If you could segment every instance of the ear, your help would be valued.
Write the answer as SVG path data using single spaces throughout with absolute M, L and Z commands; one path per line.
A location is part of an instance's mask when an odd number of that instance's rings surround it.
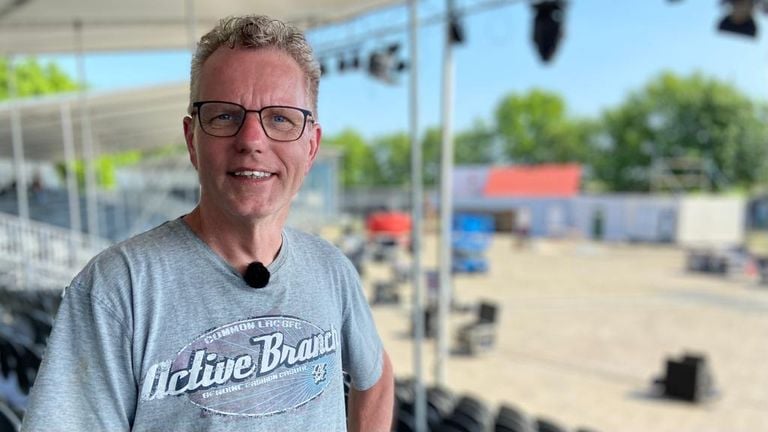
M 322 135 L 322 129 L 319 123 L 313 123 L 310 131 L 309 148 L 308 162 L 305 169 L 304 176 L 308 173 L 317 157 L 319 151 Z
M 188 115 L 183 118 L 183 126 L 184 136 L 190 160 L 192 164 L 197 171 L 198 165 L 196 150 L 194 146 L 194 119 Z

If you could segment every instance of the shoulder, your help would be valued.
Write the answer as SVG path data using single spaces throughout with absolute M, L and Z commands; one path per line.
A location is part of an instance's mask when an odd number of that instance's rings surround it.
M 185 243 L 183 240 L 188 237 L 189 231 L 181 219 L 177 219 L 163 223 L 156 227 L 118 243 L 105 251 L 110 251 L 128 254 L 137 254 L 157 253 L 161 251 L 165 253 L 173 252 L 173 249 L 182 247 Z
M 284 228 L 285 235 L 291 248 L 298 251 L 307 251 L 313 253 L 321 253 L 325 256 L 334 257 L 344 257 L 343 253 L 333 244 L 317 235 L 305 232 L 292 228 Z
M 291 254 L 298 258 L 302 262 L 316 262 L 327 268 L 351 270 L 356 273 L 353 266 L 349 260 L 339 248 L 322 237 L 292 228 L 285 228 L 284 231 L 289 249 Z
M 160 263 L 172 255 L 175 249 L 181 250 L 183 243 L 182 227 L 178 226 L 183 222 L 174 219 L 150 230 L 113 245 L 93 257 L 72 282 L 73 287 L 78 287 L 92 291 L 130 282 L 134 273 L 151 263 Z
M 150 258 L 155 255 L 172 253 L 177 249 L 181 248 L 184 229 L 180 220 L 172 220 L 164 223 L 154 228 L 111 246 L 94 257 L 87 266 L 102 265 L 113 265 L 124 264 L 126 260 L 133 261 L 139 258 Z

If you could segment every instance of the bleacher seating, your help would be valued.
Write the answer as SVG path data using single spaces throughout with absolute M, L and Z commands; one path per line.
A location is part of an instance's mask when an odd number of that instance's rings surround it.
M 7 404 L 0 399 L 0 432 L 14 432 L 19 430 L 21 425 L 21 420 L 18 414 Z
M 431 387 L 426 389 L 427 407 L 427 428 L 428 432 L 564 432 L 568 430 L 549 417 L 530 417 L 519 408 L 509 403 L 502 403 L 495 411 L 491 405 L 476 397 L 467 394 L 456 395 L 449 389 L 442 387 Z M 395 389 L 395 411 L 393 417 L 392 432 L 412 432 L 416 430 L 414 411 L 414 381 L 410 379 L 397 379 Z M 591 429 L 581 428 L 576 432 L 596 432 Z
M 40 365 L 45 345 L 52 328 L 53 318 L 60 302 L 60 292 L 52 291 L 28 291 L 10 290 L 0 286 L 0 350 L 0 431 L 16 431 L 25 408 L 26 398 L 33 384 Z

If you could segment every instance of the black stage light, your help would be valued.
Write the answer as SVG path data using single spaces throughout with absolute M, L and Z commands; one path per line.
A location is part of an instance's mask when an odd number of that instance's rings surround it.
M 719 31 L 733 33 L 739 35 L 751 37 L 755 37 L 757 33 L 757 27 L 752 15 L 755 4 L 755 0 L 723 0 L 722 3 L 730 5 L 730 12 L 722 18 L 718 26 Z
M 380 49 L 370 52 L 366 65 L 364 58 L 361 66 L 365 69 L 372 78 L 382 81 L 388 84 L 398 84 L 398 75 L 408 67 L 407 61 L 400 59 L 399 51 L 402 45 L 398 42 L 394 42 Z M 347 61 L 347 67 L 351 68 L 350 61 Z
M 391 73 L 393 57 L 387 52 L 372 52 L 369 57 L 368 72 L 374 78 L 389 83 L 395 83 Z
M 344 58 L 340 56 L 338 60 L 338 68 L 339 72 L 343 72 L 346 70 L 347 66 L 347 64 Z
M 562 0 L 546 0 L 533 4 L 535 15 L 533 33 L 533 40 L 541 58 L 545 62 L 549 62 L 553 56 L 563 35 L 562 31 L 565 8 L 565 2 Z
M 374 78 L 390 84 L 397 84 L 397 73 L 405 69 L 407 66 L 404 62 L 398 59 L 397 53 L 400 48 L 400 43 L 393 43 L 379 51 L 375 51 L 370 54 L 368 64 L 368 73 Z
M 465 41 L 465 34 L 463 26 L 454 13 L 450 13 L 449 18 L 449 35 L 451 44 L 463 44 Z
M 327 67 L 324 61 L 322 60 L 319 61 L 320 74 L 321 76 L 325 76 L 327 72 Z

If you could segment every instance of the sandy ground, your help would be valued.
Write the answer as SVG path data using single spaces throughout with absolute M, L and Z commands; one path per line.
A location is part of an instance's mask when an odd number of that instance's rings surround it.
M 671 246 L 607 245 L 572 241 L 535 243 L 525 250 L 516 249 L 509 237 L 496 237 L 488 254 L 491 271 L 483 275 L 459 275 L 453 280 L 456 297 L 460 303 L 472 303 L 485 298 L 501 304 L 497 344 L 493 350 L 478 356 L 452 354 L 447 361 L 447 386 L 456 392 L 473 394 L 495 406 L 504 402 L 518 407 L 531 416 L 549 417 L 568 428 L 588 427 L 601 432 L 709 432 L 768 431 L 768 289 L 747 278 L 689 274 L 684 271 L 684 252 Z M 650 382 L 663 373 L 665 357 L 681 355 L 685 350 L 707 354 L 717 390 L 714 398 L 699 405 L 656 398 Z M 410 285 L 404 284 L 400 292 L 405 301 L 398 305 L 374 305 L 374 316 L 399 378 L 413 376 L 413 342 L 410 336 Z M 373 281 L 389 278 L 390 268 L 371 262 L 363 279 L 370 296 Z M 423 347 L 423 370 L 428 383 L 433 382 L 435 342 L 429 340 Z M 424 249 L 425 267 L 434 267 L 437 248 L 435 236 L 428 236 Z M 457 327 L 472 320 L 472 314 L 453 312 L 450 323 L 452 341 Z

